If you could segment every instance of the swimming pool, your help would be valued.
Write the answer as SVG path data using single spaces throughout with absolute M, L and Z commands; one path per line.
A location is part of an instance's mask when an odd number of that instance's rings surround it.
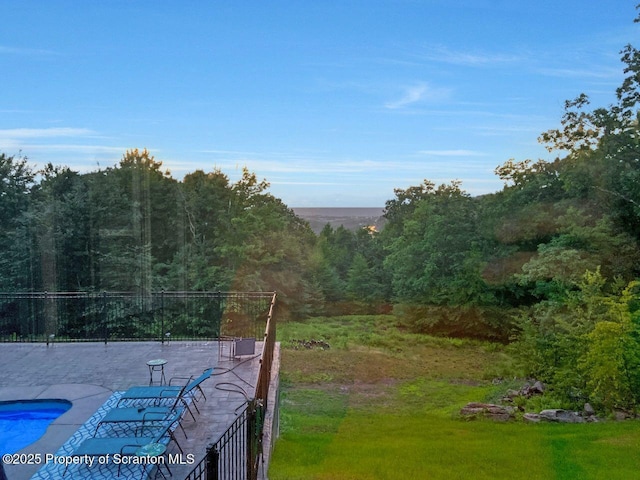
M 51 399 L 53 400 L 34 400 L 4 401 L 0 402 L 0 454 L 14 453 L 39 439 L 45 432 L 50 423 L 71 408 L 72 404 L 66 400 Z

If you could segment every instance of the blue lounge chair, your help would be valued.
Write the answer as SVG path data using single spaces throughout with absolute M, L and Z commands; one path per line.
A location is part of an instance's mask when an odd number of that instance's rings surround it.
M 202 382 L 209 378 L 213 372 L 213 368 L 207 368 L 198 378 L 188 377 L 174 377 L 170 380 L 169 385 L 163 386 L 138 386 L 129 388 L 119 399 L 117 406 L 122 402 L 144 400 L 154 400 L 157 406 L 162 400 L 179 399 L 187 409 L 195 422 L 195 417 L 192 412 L 186 399 L 190 398 L 198 414 L 199 410 L 196 404 L 197 399 L 196 395 L 198 391 L 206 401 L 206 397 L 201 387 Z M 184 386 L 175 385 L 171 385 L 172 381 L 176 379 L 188 380 Z
M 170 406 L 172 407 L 160 406 L 145 406 L 141 407 L 134 407 L 114 408 L 108 411 L 106 415 L 100 420 L 93 435 L 96 436 L 101 426 L 110 425 L 110 426 L 123 425 L 128 426 L 135 425 L 135 433 L 139 429 L 143 430 L 152 426 L 162 425 L 175 417 L 181 419 L 186 409 L 183 407 Z M 178 425 L 186 438 L 188 438 L 184 429 L 178 420 Z
M 163 406 L 148 406 L 132 407 L 112 408 L 101 418 L 96 427 L 94 434 L 96 436 L 101 426 L 106 425 L 115 426 L 119 424 L 126 426 L 135 425 L 136 430 L 140 428 L 144 429 L 145 426 L 157 425 L 161 425 L 172 419 L 177 415 L 180 421 L 186 408 L 179 406 L 186 387 L 185 384 L 171 405 Z M 187 439 L 187 436 L 182 426 L 179 420 L 178 425 Z
M 136 452 L 142 447 L 151 444 L 161 443 L 167 445 L 172 439 L 178 447 L 181 453 L 184 453 L 181 447 L 176 440 L 172 433 L 171 429 L 176 420 L 167 423 L 161 428 L 155 428 L 155 433 L 151 436 L 103 437 L 95 437 L 84 440 L 70 455 L 70 457 L 103 457 L 112 456 L 118 454 L 123 457 L 130 456 L 136 456 Z M 119 476 L 122 463 L 118 463 L 118 474 Z M 67 464 L 63 473 L 65 475 L 69 465 Z

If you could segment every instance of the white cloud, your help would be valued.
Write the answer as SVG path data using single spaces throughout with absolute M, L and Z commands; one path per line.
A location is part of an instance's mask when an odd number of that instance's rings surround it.
M 247 158 L 224 160 L 223 161 L 217 160 L 214 165 L 224 171 L 239 170 L 245 166 L 261 175 L 273 173 L 294 173 L 322 175 L 329 174 L 329 175 L 394 170 L 398 166 L 389 162 L 381 162 L 369 160 L 357 160 L 347 159 L 342 161 L 325 158 L 292 158 L 287 161 L 267 160 L 263 158 Z
M 67 139 L 73 138 L 77 140 L 81 138 L 85 138 L 96 135 L 92 130 L 81 128 L 58 127 L 56 128 L 24 128 L 0 129 L 0 149 L 6 151 L 10 150 L 41 151 L 51 151 L 55 150 L 72 151 L 76 151 L 85 150 L 93 152 L 101 147 L 86 145 L 66 145 L 62 143 L 45 144 L 41 142 L 44 138 L 50 142 L 55 142 L 62 138 Z
M 91 130 L 82 128 L 71 128 L 63 127 L 61 128 L 50 128 L 34 129 L 26 128 L 4 129 L 0 129 L 0 140 L 33 139 L 42 138 L 65 137 L 87 136 L 95 133 Z
M 117 147 L 101 145 L 87 145 L 65 144 L 40 144 L 36 145 L 28 145 L 29 150 L 45 152 L 51 151 L 64 152 L 70 152 L 94 154 L 100 153 L 105 154 L 124 154 L 129 147 Z M 150 151 L 153 155 L 154 151 Z
M 457 65 L 470 66 L 480 66 L 516 63 L 522 61 L 523 57 L 521 55 L 494 53 L 476 52 L 456 51 L 444 46 L 434 46 L 428 48 L 423 52 L 414 55 L 415 57 L 422 60 L 446 63 Z
M 548 76 L 564 78 L 586 78 L 609 79 L 616 79 L 622 76 L 620 68 L 616 68 L 603 66 L 595 66 L 592 68 L 562 68 L 544 67 L 535 69 L 537 73 Z
M 426 82 L 421 82 L 411 86 L 405 87 L 402 96 L 397 100 L 388 102 L 384 105 L 388 109 L 401 109 L 417 103 L 429 100 L 431 101 L 438 100 L 449 97 L 450 93 L 450 89 L 438 88 L 432 88 Z

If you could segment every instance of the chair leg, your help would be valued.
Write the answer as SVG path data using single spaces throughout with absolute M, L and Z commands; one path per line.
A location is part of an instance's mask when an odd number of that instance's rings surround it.
M 171 431 L 169 431 L 170 437 L 178 447 L 182 455 L 183 454 L 184 454 L 182 447 L 181 447 L 176 438 L 173 432 Z
M 183 399 L 181 399 L 181 400 L 194 421 L 195 423 L 196 421 L 195 417 L 193 414 L 188 403 Z

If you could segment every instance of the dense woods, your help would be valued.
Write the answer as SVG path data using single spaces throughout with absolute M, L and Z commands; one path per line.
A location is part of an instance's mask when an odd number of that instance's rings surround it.
M 147 150 L 127 150 L 117 166 L 85 174 L 51 165 L 36 171 L 25 157 L 0 153 L 0 291 L 52 291 L 277 290 L 285 315 L 362 313 L 393 309 L 402 323 L 415 331 L 516 342 L 522 355 L 524 371 L 551 384 L 556 397 L 570 404 L 588 399 L 602 408 L 635 407 L 640 401 L 640 306 L 637 283 L 640 272 L 640 130 L 640 52 L 630 45 L 621 52 L 625 75 L 613 105 L 592 109 L 585 94 L 567 102 L 560 127 L 541 134 L 540 141 L 559 156 L 554 161 L 510 160 L 495 169 L 505 185 L 501 192 L 474 198 L 456 181 L 438 186 L 428 180 L 406 189 L 397 189 L 385 207 L 386 224 L 382 232 L 326 227 L 317 235 L 290 208 L 268 192 L 269 184 L 246 169 L 235 184 L 220 170 L 194 172 L 177 181 Z

